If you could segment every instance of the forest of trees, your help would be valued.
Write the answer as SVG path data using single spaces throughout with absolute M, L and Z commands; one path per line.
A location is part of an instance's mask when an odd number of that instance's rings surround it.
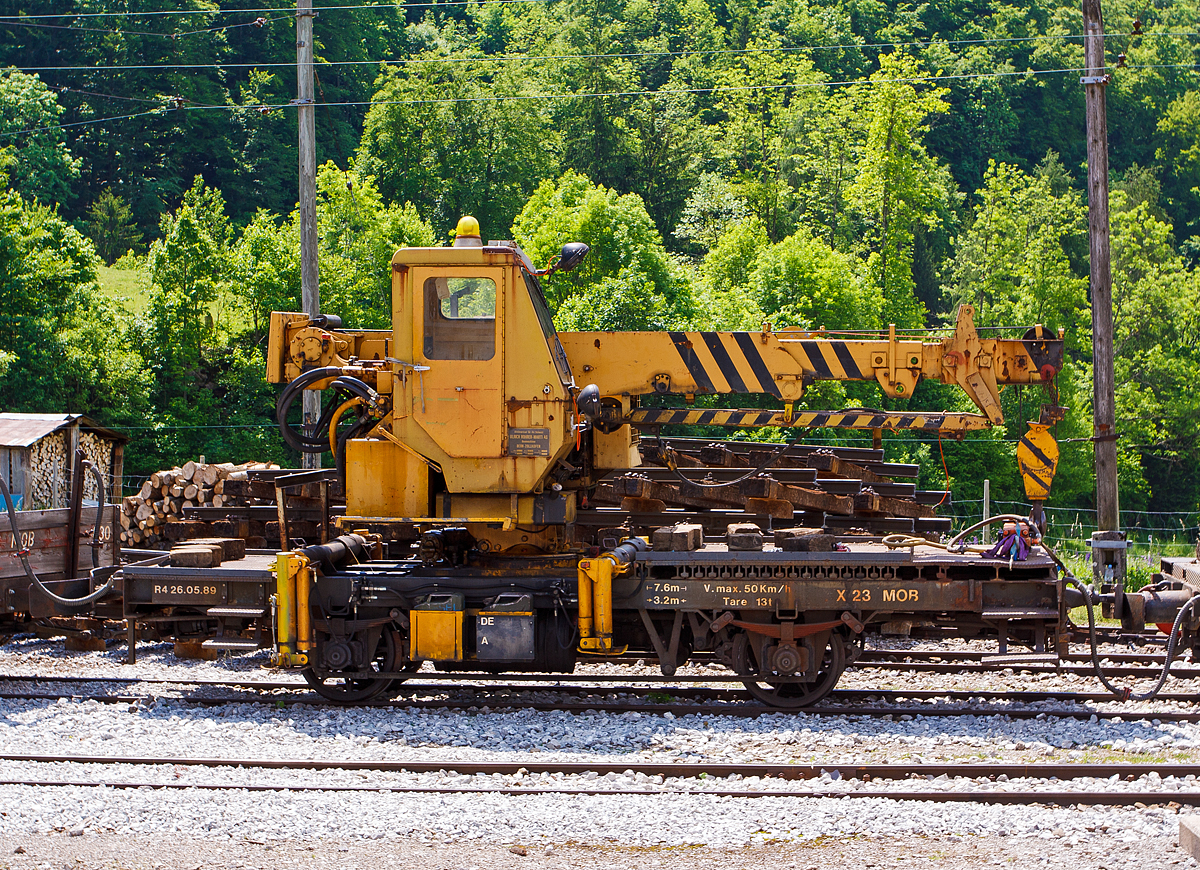
M 1068 418 L 1056 428 L 1064 450 L 1053 503 L 1085 508 L 1092 502 L 1090 332 L 1080 8 L 1066 3 L 864 0 L 465 0 L 369 5 L 318 1 L 315 35 L 322 307 L 354 326 L 385 326 L 389 317 L 387 260 L 400 244 L 445 244 L 459 215 L 475 214 L 488 238 L 516 238 L 539 264 L 572 239 L 593 246 L 584 267 L 552 279 L 546 290 L 561 329 L 757 329 L 762 322 L 843 329 L 944 327 L 960 303 L 974 304 L 980 325 L 1064 328 L 1070 362 L 1059 383 Z M 204 3 L 193 0 L 52 0 L 37 5 L 0 0 L 0 409 L 83 412 L 132 436 L 126 467 L 136 475 L 191 457 L 292 461 L 271 424 L 274 394 L 262 377 L 267 313 L 299 306 L 293 10 L 274 0 Z M 1200 0 L 1106 3 L 1114 303 L 1122 509 L 1195 512 L 1200 506 L 1200 95 L 1197 83 Z M 999 498 L 1023 499 L 1013 457 L 1016 438 L 1045 395 L 1029 387 L 1003 393 L 1008 430 L 973 435 L 960 443 L 898 433 L 885 438 L 890 459 L 921 462 L 923 484 L 940 489 L 948 471 L 957 497 L 977 499 L 985 476 Z M 808 406 L 966 408 L 957 391 L 926 383 L 905 403 L 889 402 L 871 385 L 820 383 Z M 113 265 L 144 283 L 149 302 L 135 312 L 106 293 L 99 267 Z M 855 444 L 853 433 L 819 432 L 816 436 Z

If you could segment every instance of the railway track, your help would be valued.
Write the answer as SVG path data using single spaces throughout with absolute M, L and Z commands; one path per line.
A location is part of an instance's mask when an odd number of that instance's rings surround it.
M 614 700 L 590 695 L 581 698 L 574 687 L 504 685 L 480 687 L 436 683 L 401 687 L 406 697 L 357 705 L 372 708 L 451 710 L 474 712 L 527 709 L 545 712 L 590 712 L 729 716 L 751 718 L 782 713 L 774 708 L 747 701 L 742 692 L 691 686 L 656 689 L 621 689 L 626 698 Z M 834 692 L 824 703 L 801 711 L 808 716 L 857 716 L 875 718 L 917 717 L 936 718 L 1004 716 L 1013 719 L 1064 718 L 1121 721 L 1133 718 L 1177 722 L 1200 722 L 1200 710 L 1131 711 L 1123 708 L 1113 709 L 980 706 L 980 699 L 1029 704 L 1056 701 L 1079 704 L 1113 702 L 1112 696 L 1104 693 L 1038 692 L 987 693 L 966 691 L 842 690 Z M 230 704 L 266 704 L 288 706 L 322 704 L 302 683 L 208 680 L 184 685 L 249 688 L 264 692 L 296 692 L 288 695 L 275 694 L 206 696 L 178 696 L 69 692 L 0 692 L 0 699 L 93 701 L 110 704 L 166 701 L 197 706 L 222 706 Z M 181 685 L 173 681 L 118 678 L 107 681 L 115 685 Z M 1162 695 L 1162 700 L 1190 703 L 1196 699 L 1191 694 Z M 965 706 L 933 706 L 912 701 L 963 701 Z M 528 697 L 532 692 L 565 694 L 565 698 L 550 700 Z M 474 697 L 420 697 L 416 696 L 472 692 Z M 0 681 L 38 682 L 34 679 L 0 677 Z M 59 678 L 49 681 L 60 685 L 73 682 L 76 678 Z M 78 677 L 80 683 L 106 682 Z
M 1032 780 L 1036 783 L 1081 779 L 1111 780 L 1112 776 L 1131 782 L 1151 774 L 1181 778 L 1200 774 L 1198 764 L 888 764 L 836 765 L 658 762 L 634 759 L 620 762 L 573 762 L 525 760 L 520 762 L 292 760 L 223 758 L 1 754 L 0 763 L 51 765 L 71 764 L 98 768 L 95 779 L 0 777 L 0 785 L 39 787 L 85 787 L 127 789 L 301 792 L 358 792 L 404 794 L 454 794 L 483 793 L 521 796 L 545 794 L 592 795 L 676 795 L 754 798 L 780 797 L 795 798 L 846 797 L 942 802 L 953 801 L 1005 804 L 1104 805 L 1200 805 L 1200 790 L 1124 790 L 1082 791 L 1032 786 L 1023 782 L 1012 788 L 1002 786 L 1007 779 Z M 379 784 L 323 784 L 311 782 L 215 782 L 154 779 L 129 780 L 102 773 L 104 768 L 117 765 L 170 768 L 176 778 L 180 768 L 200 768 L 242 775 L 248 771 L 331 771 L 488 778 L 461 785 L 404 784 L 393 781 Z M 971 780 L 975 788 L 870 788 L 865 785 L 873 781 L 912 781 L 914 785 L 941 777 Z M 654 787 L 629 788 L 615 785 L 614 778 L 661 777 Z M 819 779 L 817 787 L 773 788 L 765 779 L 786 783 Z M 735 788 L 709 780 L 743 781 L 756 777 L 761 788 Z M 544 776 L 592 777 L 577 785 L 545 780 Z M 521 784 L 527 775 L 544 778 Z
M 431 673 L 416 673 L 395 690 L 401 693 L 427 692 L 432 694 L 462 692 L 522 693 L 539 692 L 579 692 L 591 689 L 618 690 L 627 695 L 668 694 L 673 697 L 715 700 L 744 701 L 747 695 L 739 689 L 720 689 L 693 684 L 704 682 L 739 683 L 738 678 L 731 675 L 716 677 L 681 675 L 671 678 L 654 675 L 655 687 L 630 686 L 631 682 L 643 681 L 603 675 L 594 676 L 549 674 L 474 675 L 469 681 L 437 682 L 443 675 Z M 905 698 L 913 700 L 974 700 L 984 697 L 990 700 L 1030 703 L 1051 700 L 1079 703 L 1115 702 L 1109 692 L 992 690 L 976 689 L 901 689 L 881 687 L 870 689 L 835 689 L 826 700 L 843 702 L 890 698 Z M 0 675 L 0 683 L 43 683 L 52 684 L 85 683 L 116 686 L 180 686 L 200 688 L 232 688 L 268 692 L 291 691 L 311 693 L 305 682 L 225 679 L 186 679 L 127 677 L 80 677 L 57 675 Z M 1194 692 L 1161 692 L 1156 699 L 1168 702 L 1197 703 L 1200 697 Z M 66 698 L 77 697 L 77 693 L 60 695 Z

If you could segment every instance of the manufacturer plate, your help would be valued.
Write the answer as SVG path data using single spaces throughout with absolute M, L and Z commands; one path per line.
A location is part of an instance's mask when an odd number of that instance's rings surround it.
M 546 428 L 517 428 L 509 427 L 508 432 L 508 443 L 507 456 L 549 456 L 550 450 L 550 430 Z
M 226 593 L 226 582 L 207 582 L 173 583 L 154 583 L 152 587 L 151 602 L 155 604 L 174 605 L 219 605 L 225 603 Z

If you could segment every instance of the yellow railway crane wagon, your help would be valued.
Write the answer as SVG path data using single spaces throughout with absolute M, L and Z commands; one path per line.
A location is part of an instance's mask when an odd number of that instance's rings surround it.
M 813 469 L 784 469 L 794 448 L 780 446 L 762 457 L 711 444 L 725 478 L 687 476 L 705 461 L 667 444 L 641 442 L 637 432 L 682 422 L 737 427 L 911 429 L 955 436 L 1003 423 L 998 391 L 1007 384 L 1049 386 L 1062 366 L 1063 338 L 1039 326 L 1014 339 L 981 335 L 965 305 L 951 334 L 942 338 L 761 329 L 757 332 L 557 332 L 538 279 L 583 261 L 587 246 L 569 243 L 548 269 L 539 270 L 514 242 L 482 242 L 474 219 L 463 219 L 452 248 L 401 248 L 392 259 L 392 330 L 346 330 L 335 316 L 273 313 L 266 375 L 282 385 L 278 420 L 287 442 L 306 452 L 332 451 L 346 483 L 346 515 L 335 519 L 343 534 L 334 541 L 279 554 L 275 593 L 277 664 L 300 669 L 324 696 L 345 702 L 375 697 L 428 660 L 446 669 L 571 671 L 579 656 L 649 655 L 670 675 L 695 650 L 705 650 L 735 671 L 756 698 L 779 707 L 803 707 L 826 695 L 860 649 L 867 627 L 906 621 L 950 625 L 965 633 L 991 633 L 1058 650 L 1067 624 L 1065 586 L 1052 559 L 1038 547 L 1023 561 L 987 558 L 916 544 L 893 550 L 874 538 L 844 538 L 796 525 L 813 517 L 929 516 L 927 505 L 889 495 L 887 472 L 824 456 L 832 481 L 823 486 Z M 976 413 L 805 411 L 794 406 L 810 383 L 823 379 L 875 381 L 888 397 L 908 397 L 923 377 L 955 385 L 975 403 Z M 654 407 L 646 396 L 763 393 L 778 401 L 775 411 Z M 287 412 L 305 389 L 331 393 L 315 431 L 296 429 Z M 1052 440 L 1038 440 L 1038 482 L 1048 487 L 1057 455 Z M 605 504 L 607 529 L 582 521 Z M 775 529 L 736 523 L 739 517 L 766 517 Z M 1041 423 L 1043 433 L 1058 411 L 1052 402 Z M 730 523 L 714 533 L 711 517 Z

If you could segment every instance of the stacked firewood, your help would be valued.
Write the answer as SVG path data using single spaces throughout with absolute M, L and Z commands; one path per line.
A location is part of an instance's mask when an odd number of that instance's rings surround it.
M 137 493 L 123 500 L 120 521 L 122 528 L 120 539 L 126 546 L 147 548 L 168 542 L 167 526 L 182 521 L 186 507 L 223 507 L 231 500 L 225 489 L 232 482 L 247 481 L 251 470 L 278 468 L 271 463 L 251 462 L 238 465 L 231 463 L 200 463 L 189 461 L 180 467 L 153 473 Z

